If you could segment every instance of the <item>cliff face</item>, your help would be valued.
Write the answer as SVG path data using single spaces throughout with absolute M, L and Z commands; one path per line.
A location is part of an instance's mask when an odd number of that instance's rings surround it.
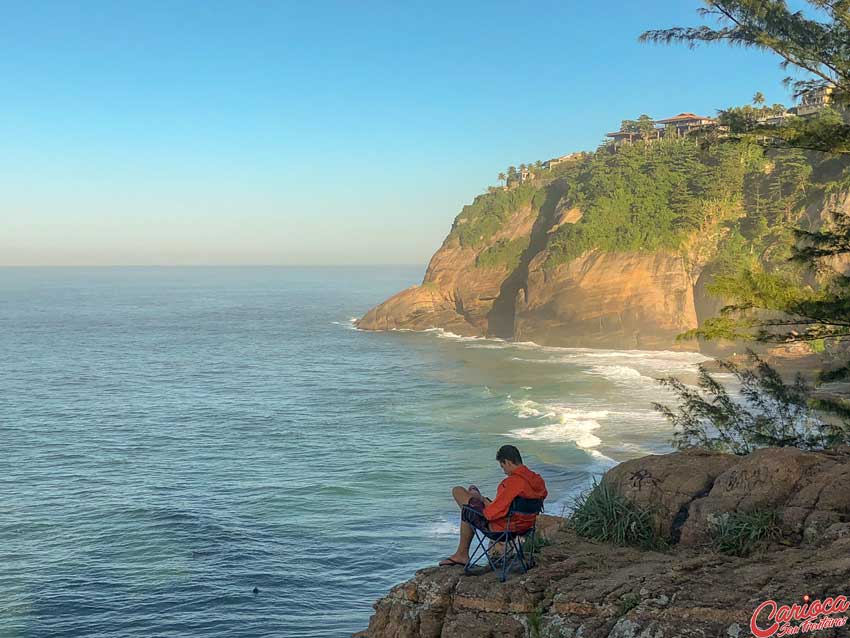
M 771 225 L 786 226 L 790 215 L 815 228 L 829 210 L 849 210 L 847 196 L 824 195 L 820 182 L 802 206 L 799 189 L 809 188 L 813 162 L 800 157 L 768 157 L 748 146 L 733 146 L 705 155 L 690 143 L 644 151 L 625 149 L 613 154 L 602 150 L 558 168 L 561 172 L 510 190 L 497 189 L 479 197 L 457 217 L 450 233 L 430 261 L 422 284 L 402 291 L 369 311 L 356 325 L 361 329 L 376 330 L 441 328 L 465 336 L 494 336 L 557 346 L 650 349 L 698 349 L 697 341 L 679 342 L 675 337 L 717 314 L 725 300 L 714 298 L 708 290 L 714 274 L 730 263 L 745 261 L 749 255 L 780 253 L 764 243 L 789 241 L 770 231 Z M 719 354 L 735 344 L 702 344 L 708 354 Z M 789 196 L 788 182 L 801 185 Z
M 787 449 L 763 449 L 745 458 L 693 450 L 632 460 L 610 470 L 604 479 L 630 499 L 654 509 L 660 534 L 672 544 L 663 551 L 642 550 L 587 540 L 562 527 L 550 535 L 550 544 L 541 550 L 539 565 L 525 574 L 514 574 L 504 584 L 488 571 L 465 576 L 461 567 L 425 568 L 377 602 L 368 629 L 359 635 L 371 638 L 603 638 L 748 637 L 750 617 L 761 603 L 772 598 L 779 605 L 802 604 L 804 593 L 817 600 L 846 594 L 850 575 L 850 449 L 823 454 Z M 727 556 L 712 549 L 705 534 L 712 520 L 717 520 L 731 512 L 748 512 L 768 507 L 776 510 L 782 531 L 781 542 L 773 542 L 748 558 Z M 850 636 L 850 623 L 806 636 Z M 771 624 L 766 611 L 759 618 L 762 628 Z
M 423 329 L 438 327 L 465 336 L 511 336 L 510 329 L 503 326 L 505 316 L 511 314 L 509 310 L 500 313 L 501 308 L 495 304 L 503 298 L 503 287 L 515 272 L 510 263 L 483 268 L 476 265 L 476 261 L 487 249 L 512 240 L 520 240 L 530 236 L 538 216 L 529 204 L 510 212 L 501 227 L 488 242 L 477 247 L 464 247 L 456 235 L 450 234 L 430 261 L 422 284 L 403 290 L 370 311 L 356 323 L 358 327 L 366 330 Z
M 579 209 L 565 209 L 563 202 L 550 214 L 526 206 L 512 213 L 498 233 L 477 247 L 465 247 L 451 234 L 431 259 L 421 285 L 409 287 L 367 312 L 356 324 L 360 329 L 379 330 L 441 328 L 463 336 L 492 336 L 559 346 L 616 347 L 646 349 L 693 349 L 696 345 L 676 343 L 676 335 L 696 326 L 694 267 L 685 257 L 668 251 L 611 253 L 594 250 L 556 268 L 546 268 L 547 239 L 558 227 L 581 220 Z M 528 245 L 514 268 L 509 264 L 481 267 L 477 260 L 502 242 L 526 238 Z
M 593 251 L 550 271 L 544 270 L 545 253 L 539 254 L 531 261 L 525 287 L 517 299 L 515 319 L 515 336 L 517 340 L 571 347 L 601 347 L 647 349 L 664 349 L 682 345 L 675 342 L 677 335 L 697 325 L 693 284 L 683 257 L 665 252 L 611 254 Z

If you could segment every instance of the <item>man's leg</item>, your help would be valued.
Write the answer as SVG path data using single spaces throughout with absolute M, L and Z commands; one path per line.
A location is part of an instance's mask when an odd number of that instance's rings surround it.
M 440 564 L 452 564 L 452 562 L 465 564 L 469 559 L 469 549 L 474 536 L 474 531 L 471 525 L 465 521 L 461 521 L 460 528 L 460 535 L 458 547 L 454 554 Z M 468 503 L 470 495 L 467 489 L 460 486 L 455 486 L 452 491 L 452 495 L 460 507 Z
M 452 489 L 452 494 L 459 507 L 461 507 L 468 504 L 471 494 L 465 487 L 457 486 Z

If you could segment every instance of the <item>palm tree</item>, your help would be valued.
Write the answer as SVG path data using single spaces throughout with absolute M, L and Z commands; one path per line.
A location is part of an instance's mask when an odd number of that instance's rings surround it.
M 507 178 L 506 174 L 504 172 L 500 172 L 498 176 L 498 180 L 501 182 L 506 182 Z
M 760 106 L 764 104 L 766 100 L 762 92 L 757 91 L 752 98 L 752 102 L 754 106 Z

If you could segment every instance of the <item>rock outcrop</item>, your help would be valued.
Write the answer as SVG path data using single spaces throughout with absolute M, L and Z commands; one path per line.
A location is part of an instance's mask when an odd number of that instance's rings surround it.
M 401 329 L 420 330 L 437 327 L 465 336 L 481 336 L 491 334 L 502 337 L 508 328 L 500 329 L 498 310 L 493 307 L 502 295 L 502 288 L 514 272 L 509 266 L 482 268 L 476 266 L 476 260 L 485 250 L 501 241 L 507 241 L 531 235 L 537 216 L 530 206 L 525 206 L 513 212 L 487 244 L 477 248 L 463 247 L 456 236 L 450 235 L 431 259 L 422 284 L 402 291 L 368 312 L 356 323 L 359 328 L 367 330 L 388 330 Z
M 375 603 L 375 613 L 363 635 L 372 638 L 668 638 L 681 637 L 722 638 L 750 636 L 749 621 L 757 606 L 769 598 L 780 604 L 802 604 L 804 594 L 817 598 L 850 594 L 850 449 L 827 453 L 810 453 L 787 449 L 766 449 L 745 457 L 693 451 L 636 459 L 615 467 L 604 477 L 629 497 L 658 510 L 660 525 L 674 542 L 666 551 L 648 551 L 585 540 L 563 526 L 551 536 L 551 544 L 542 549 L 538 566 L 501 584 L 493 573 L 464 576 L 461 568 L 426 568 Z M 721 555 L 706 545 L 704 532 L 712 516 L 766 507 L 779 510 L 786 536 L 749 558 Z M 850 637 L 850 624 L 806 636 Z
M 765 448 L 743 457 L 697 450 L 645 457 L 624 462 L 610 470 L 604 479 L 625 497 L 652 510 L 659 534 L 669 542 L 692 546 L 701 545 L 709 540 L 708 533 L 712 525 L 731 512 L 749 512 L 766 509 L 776 511 L 785 539 L 795 543 L 816 543 L 850 533 L 850 450 L 843 448 L 837 451 L 805 452 L 795 448 Z
M 725 199 L 700 200 L 699 227 L 680 234 L 674 248 L 645 248 L 601 249 L 589 239 L 581 251 L 570 246 L 593 222 L 569 194 L 579 178 L 572 174 L 540 183 L 533 197 L 511 195 L 514 191 L 499 190 L 480 196 L 456 218 L 452 230 L 428 265 L 422 284 L 404 290 L 367 312 L 356 324 L 360 329 L 377 330 L 441 328 L 465 336 L 493 336 L 554 346 L 647 349 L 702 349 L 709 355 L 726 355 L 742 349 L 730 343 L 702 343 L 677 340 L 677 336 L 700 325 L 706 318 L 715 316 L 727 300 L 712 297 L 709 284 L 722 265 L 715 261 L 737 220 L 747 215 L 746 192 L 739 191 Z M 822 194 L 811 197 L 805 209 L 798 213 L 809 227 L 819 227 L 830 211 L 850 212 L 848 195 Z M 516 258 L 487 259 L 506 248 L 506 242 L 519 242 L 523 251 Z M 628 228 L 611 228 L 601 232 L 597 226 L 593 232 L 616 246 L 617 236 L 628 235 Z M 634 216 L 671 215 L 663 209 L 651 211 L 632 210 Z M 606 201 L 603 205 L 617 211 L 628 204 Z M 772 162 L 756 174 L 765 180 Z M 658 246 L 652 237 L 643 237 L 643 244 Z M 594 179 L 605 181 L 607 174 L 597 174 Z M 563 232 L 569 228 L 578 229 L 572 234 Z

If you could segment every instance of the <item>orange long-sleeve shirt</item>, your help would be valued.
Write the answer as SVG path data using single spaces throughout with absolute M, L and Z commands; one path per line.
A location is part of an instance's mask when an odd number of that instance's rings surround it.
M 531 499 L 545 499 L 548 494 L 543 478 L 522 464 L 498 485 L 496 497 L 484 510 L 484 516 L 489 522 L 490 529 L 494 531 L 501 531 L 505 529 L 507 514 L 514 499 L 518 496 Z M 531 527 L 534 523 L 535 515 L 523 514 L 514 514 L 511 518 L 511 531 L 523 531 Z

